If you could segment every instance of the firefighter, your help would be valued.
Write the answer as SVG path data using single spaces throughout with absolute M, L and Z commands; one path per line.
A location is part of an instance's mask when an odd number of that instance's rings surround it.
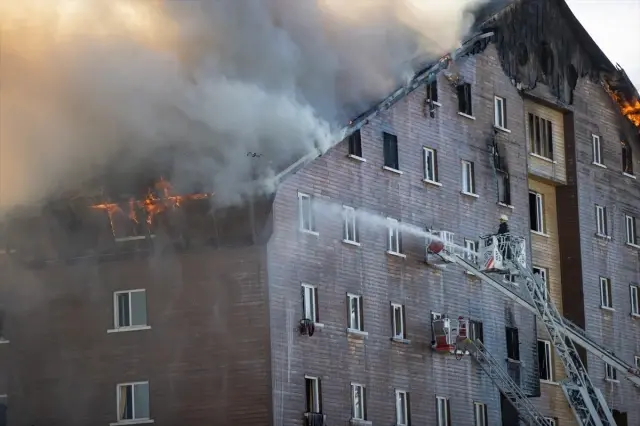
M 507 215 L 503 214 L 500 217 L 500 222 L 498 230 L 497 235 L 507 234 L 511 231 L 509 231 L 508 223 L 508 219 Z
M 499 219 L 500 223 L 497 234 L 498 238 L 497 238 L 500 250 L 504 260 L 511 260 L 511 258 L 510 235 L 509 236 L 510 231 L 508 225 L 508 217 L 504 214 L 502 214 Z

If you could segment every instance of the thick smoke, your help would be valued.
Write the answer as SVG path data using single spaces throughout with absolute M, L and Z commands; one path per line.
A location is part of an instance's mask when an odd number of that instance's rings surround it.
M 456 47 L 472 23 L 471 9 L 483 0 L 172 0 L 5 0 L 0 6 L 0 144 L 0 205 L 32 204 L 63 191 L 80 189 L 107 166 L 129 173 L 157 160 L 170 158 L 174 184 L 192 185 L 196 180 L 212 188 L 220 199 L 231 201 L 247 182 L 281 168 L 313 149 L 327 149 L 340 126 L 394 89 L 420 65 Z

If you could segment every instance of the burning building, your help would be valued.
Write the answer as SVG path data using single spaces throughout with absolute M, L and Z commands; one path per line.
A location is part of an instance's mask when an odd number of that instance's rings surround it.
M 278 159 L 275 174 L 259 171 L 277 191 L 250 182 L 240 201 L 229 204 L 224 185 L 199 185 L 166 167 L 132 174 L 107 172 L 75 193 L 55 196 L 36 208 L 22 206 L 5 215 L 2 232 L 0 382 L 3 421 L 9 425 L 164 424 L 276 425 L 377 424 L 494 425 L 545 424 L 639 424 L 640 321 L 637 262 L 640 243 L 636 231 L 640 194 L 636 176 L 640 140 L 636 117 L 637 93 L 622 70 L 609 62 L 561 0 L 492 1 L 477 13 L 474 31 L 461 47 L 420 69 L 413 79 L 373 107 L 352 118 L 332 147 L 308 150 L 293 161 Z M 502 215 L 509 219 L 515 270 L 497 266 L 503 254 L 492 241 Z M 253 159 L 265 154 L 255 151 L 245 155 Z M 428 244 L 436 236 L 443 246 Z

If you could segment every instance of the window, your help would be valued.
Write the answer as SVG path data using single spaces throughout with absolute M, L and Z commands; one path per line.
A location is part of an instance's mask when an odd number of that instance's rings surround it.
M 553 368 L 552 359 L 551 342 L 543 340 L 538 340 L 537 344 L 538 350 L 538 360 L 539 376 L 540 380 L 549 381 L 553 381 Z
M 488 420 L 487 409 L 486 404 L 478 402 L 474 402 L 474 420 L 475 418 L 474 426 L 489 426 Z
M 396 426 L 409 426 L 409 396 L 408 392 L 396 390 Z
M 531 151 L 532 153 L 548 159 L 553 160 L 553 149 L 552 122 L 531 113 L 528 114 L 529 124 L 529 139 Z
M 498 188 L 499 196 L 498 201 L 503 204 L 509 206 L 511 205 L 510 182 L 510 178 L 508 173 L 504 172 L 497 171 L 498 184 Z
M 544 419 L 547 423 L 548 426 L 556 426 L 557 424 L 556 419 L 554 418 L 548 417 L 544 417 Z
M 302 284 L 303 308 L 304 315 L 304 319 L 309 319 L 316 323 L 320 322 L 319 321 L 318 308 L 318 291 L 317 287 L 312 285 L 306 284 Z
M 638 241 L 636 229 L 636 218 L 629 215 L 625 215 L 626 231 L 626 240 L 627 244 L 638 245 Z
M 517 285 L 516 280 L 516 276 L 511 274 L 505 274 L 503 280 L 503 282 L 515 285 Z
M 311 196 L 302 193 L 298 193 L 299 209 L 299 218 L 300 230 L 310 232 L 315 232 L 315 226 L 314 215 L 312 207 L 312 200 Z
M 462 163 L 462 192 L 468 194 L 475 194 L 474 166 L 473 162 L 462 160 L 461 165 Z
M 617 372 L 615 368 L 614 368 L 609 364 L 605 362 L 605 379 L 611 381 L 617 381 Z
M 149 382 L 138 382 L 136 383 L 131 383 L 119 384 L 117 387 L 117 399 L 118 421 L 143 420 L 147 420 L 150 418 L 149 405 Z
M 544 215 L 543 198 L 542 194 L 534 192 L 529 192 L 529 198 L 530 218 L 531 230 L 540 233 L 544 233 Z
M 363 310 L 363 300 L 361 295 L 347 294 L 348 304 L 348 328 L 352 330 L 364 331 Z
M 115 327 L 117 329 L 141 327 L 147 326 L 146 290 L 140 289 L 139 290 L 121 291 L 114 293 Z
M 635 285 L 631 285 L 630 288 L 630 302 L 631 314 L 634 315 L 640 315 L 640 310 L 639 291 L 639 287 Z
M 406 321 L 404 305 L 392 303 L 391 305 L 392 327 L 393 338 L 400 339 L 406 339 L 406 332 L 405 321 Z
M 434 79 L 433 81 L 426 85 L 426 99 L 431 101 L 435 103 L 438 102 L 438 89 L 437 80 Z
M 506 327 L 507 356 L 508 359 L 513 360 L 519 360 L 519 340 L 518 329 L 513 327 Z
M 388 243 L 387 248 L 390 253 L 401 254 L 402 247 L 402 243 L 401 234 L 399 227 L 399 222 L 395 219 L 387 218 L 388 222 Z
M 625 173 L 629 175 L 633 175 L 633 158 L 631 148 L 629 144 L 625 141 L 621 141 L 622 149 L 622 169 L 623 173 Z
M 359 234 L 357 226 L 356 217 L 356 212 L 354 208 L 347 206 L 343 206 L 343 218 L 344 222 L 343 237 L 344 241 L 356 243 L 359 241 Z
M 395 170 L 399 170 L 398 150 L 397 141 L 397 136 L 384 132 L 383 131 L 384 154 L 384 166 Z
M 612 303 L 612 292 L 611 283 L 610 279 L 606 278 L 600 277 L 600 281 L 601 303 L 601 307 L 608 308 L 613 308 Z
M 467 251 L 466 251 L 464 255 L 465 259 L 466 259 L 471 262 L 476 262 L 477 254 L 477 253 L 479 249 L 479 242 L 477 241 L 465 239 L 464 242 L 464 246 Z
M 635 363 L 635 367 L 639 369 L 640 369 L 640 356 L 636 356 L 634 357 Z
M 437 426 L 451 426 L 450 412 L 450 408 L 449 399 L 445 397 L 436 396 L 436 402 L 437 422 Z
M 435 149 L 424 147 L 423 150 L 424 177 L 424 181 L 434 182 L 438 182 L 437 163 L 437 153 Z
M 305 376 L 306 403 L 306 413 L 322 413 L 321 402 L 321 393 L 320 380 L 315 377 Z
M 469 338 L 473 341 L 479 340 L 480 342 L 484 342 L 483 333 L 483 323 L 479 321 L 471 320 L 469 323 Z
M 468 83 L 464 83 L 457 86 L 458 108 L 459 112 L 472 117 L 472 108 L 471 85 Z
M 357 384 L 352 384 L 351 387 L 352 409 L 352 418 L 360 420 L 366 420 L 366 397 L 365 386 Z
M 348 139 L 348 143 L 349 155 L 356 156 L 354 157 L 362 158 L 361 134 L 360 130 L 356 130 L 353 134 L 350 135 Z
M 606 207 L 597 205 L 595 207 L 596 215 L 597 235 L 602 236 L 607 236 L 607 226 Z
M 537 267 L 533 266 L 532 269 L 535 277 L 536 274 L 539 275 L 543 283 L 543 288 L 542 288 L 544 299 L 547 300 L 549 299 L 549 291 L 547 277 L 547 270 L 544 268 Z
M 593 158 L 593 162 L 594 164 L 603 165 L 602 152 L 600 136 L 593 134 L 592 135 L 592 144 Z
M 496 96 L 494 98 L 494 125 L 499 128 L 505 129 L 507 128 L 506 119 L 506 99 Z

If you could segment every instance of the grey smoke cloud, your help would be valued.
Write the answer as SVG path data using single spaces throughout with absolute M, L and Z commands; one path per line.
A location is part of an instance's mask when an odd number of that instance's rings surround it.
M 218 200 L 230 201 L 258 175 L 265 177 L 313 149 L 326 150 L 343 124 L 386 95 L 415 71 L 418 64 L 455 48 L 472 24 L 471 8 L 486 0 L 441 1 L 437 0 L 184 0 L 23 0 L 0 5 L 1 50 L 0 70 L 0 204 L 4 207 L 22 203 L 35 203 L 54 193 L 79 188 L 107 165 L 119 164 L 121 170 L 137 167 L 162 155 L 164 148 L 175 147 L 183 154 L 173 157 L 173 185 L 202 181 L 216 192 Z

